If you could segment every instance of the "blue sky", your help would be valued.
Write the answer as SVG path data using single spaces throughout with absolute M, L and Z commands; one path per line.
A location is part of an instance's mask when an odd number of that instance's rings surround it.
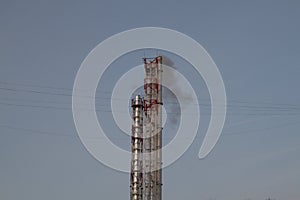
M 163 199 L 199 199 L 236 200 L 272 198 L 290 200 L 298 200 L 300 196 L 299 188 L 300 182 L 300 138 L 299 134 L 300 122 L 299 66 L 300 40 L 300 3 L 296 1 L 168 1 L 31 1 L 4 1 L 0 3 L 0 179 L 0 197 L 5 200 L 66 199 L 129 199 L 129 174 L 118 172 L 106 167 L 93 158 L 86 150 L 78 138 L 73 121 L 71 107 L 71 93 L 76 73 L 87 54 L 99 43 L 114 34 L 133 28 L 151 26 L 170 28 L 184 33 L 198 41 L 207 50 L 218 66 L 225 84 L 229 106 L 227 120 L 220 140 L 211 154 L 203 160 L 198 159 L 197 154 L 207 127 L 209 110 L 205 106 L 198 136 L 186 153 L 176 162 L 163 171 Z M 99 84 L 99 109 L 109 109 L 107 100 L 114 80 L 131 67 L 142 63 L 143 54 L 154 55 L 152 50 L 134 52 L 124 56 L 112 64 L 105 77 L 113 76 Z M 181 59 L 167 52 L 162 52 L 174 61 L 176 68 L 194 82 L 194 86 L 201 103 L 209 104 L 207 91 L 201 77 L 194 75 L 192 67 Z M 97 117 L 107 119 L 106 127 L 111 133 L 112 140 L 121 147 L 129 149 L 130 139 L 120 133 L 110 120 L 110 113 L 100 113 Z M 166 127 L 165 144 L 169 141 L 175 127 Z

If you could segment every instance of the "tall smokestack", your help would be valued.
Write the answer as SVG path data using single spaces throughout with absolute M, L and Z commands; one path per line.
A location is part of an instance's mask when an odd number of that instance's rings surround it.
M 144 58 L 145 75 L 144 76 L 144 90 L 145 96 L 143 100 L 139 95 L 132 99 L 132 118 L 133 122 L 132 127 L 132 151 L 131 166 L 130 189 L 130 200 L 162 200 L 162 150 L 161 152 L 162 145 L 162 79 L 161 81 L 162 73 L 162 57 L 159 56 L 153 59 Z M 143 122 L 143 117 L 145 118 L 145 122 Z
M 162 146 L 162 87 L 161 83 L 162 67 L 162 57 L 158 56 L 157 58 L 151 59 L 144 58 L 145 75 L 144 80 L 144 90 L 145 94 L 144 101 L 145 123 L 144 131 L 145 135 L 144 140 L 144 148 L 145 152 L 144 163 L 144 200 L 161 200 L 162 196 L 162 169 L 161 171 L 162 163 L 162 154 L 161 150 Z
M 132 100 L 131 107 L 132 105 L 132 121 L 133 119 L 132 128 L 132 138 L 131 143 L 132 141 L 131 148 L 132 152 L 131 165 L 130 188 L 130 199 L 133 200 L 142 200 L 143 198 L 143 160 L 142 156 L 143 150 L 143 102 L 142 98 L 138 95 Z

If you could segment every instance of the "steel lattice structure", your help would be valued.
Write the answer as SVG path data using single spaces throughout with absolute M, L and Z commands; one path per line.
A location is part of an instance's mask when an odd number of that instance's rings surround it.
M 161 83 L 162 71 L 162 57 L 159 56 L 153 59 L 144 58 L 144 66 L 145 70 L 144 81 L 144 91 L 145 95 L 143 100 L 140 96 L 136 96 L 132 101 L 133 124 L 132 131 L 132 152 L 131 171 L 130 196 L 131 200 L 162 200 L 162 154 L 161 150 L 162 146 L 162 87 Z

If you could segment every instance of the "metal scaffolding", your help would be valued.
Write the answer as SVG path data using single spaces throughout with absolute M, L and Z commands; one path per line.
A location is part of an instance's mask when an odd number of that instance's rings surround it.
M 161 152 L 162 142 L 162 95 L 161 79 L 162 65 L 162 57 L 160 56 L 149 61 L 145 57 L 144 62 L 145 71 L 144 86 L 144 90 L 145 94 L 144 101 L 145 126 L 144 149 L 147 157 L 143 159 L 145 162 L 144 175 L 145 173 L 144 184 L 145 189 L 144 196 L 144 200 L 161 200 L 161 191 L 162 179 L 161 172 L 162 156 Z
M 142 131 L 139 123 L 138 131 L 144 133 L 141 140 L 137 140 L 135 136 L 137 131 L 136 127 L 133 127 L 132 136 L 133 146 L 136 142 L 142 145 L 142 149 L 137 150 L 132 147 L 131 178 L 131 200 L 135 199 L 148 200 L 162 200 L 162 151 L 161 153 L 162 144 L 162 82 L 161 78 L 162 74 L 162 57 L 159 56 L 153 59 L 144 58 L 144 66 L 145 70 L 144 79 L 144 90 L 145 96 L 142 105 L 138 106 L 133 106 L 138 101 L 139 103 L 141 98 L 138 95 L 132 103 L 133 113 L 133 123 L 136 124 L 136 116 L 137 108 L 141 108 L 143 112 L 139 113 L 139 119 L 143 120 L 143 115 L 145 120 L 142 126 L 143 131 Z M 140 163 L 138 169 L 139 173 L 136 174 L 140 176 L 135 180 L 135 164 Z M 136 194 L 133 189 L 135 184 L 138 188 L 137 191 L 142 191 L 142 196 Z M 138 151 L 143 157 L 135 157 Z M 141 168 L 143 174 L 139 174 Z M 138 158 L 138 161 L 134 160 Z M 137 182 L 133 181 L 137 180 Z

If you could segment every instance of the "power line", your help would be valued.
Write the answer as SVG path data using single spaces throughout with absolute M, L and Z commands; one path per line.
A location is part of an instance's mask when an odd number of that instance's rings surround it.
M 229 100 L 230 103 L 227 105 L 228 107 L 241 106 L 251 108 L 263 107 L 273 109 L 271 108 L 278 109 L 300 109 L 300 105 L 290 104 L 284 103 L 280 103 L 258 102 L 251 102 L 236 100 Z M 70 93 L 53 92 L 45 91 L 41 91 L 30 89 L 17 89 L 4 87 L 0 87 L 0 90 L 7 91 L 20 92 L 24 92 L 42 94 L 48 95 L 65 96 L 71 97 L 73 95 Z M 30 84 L 12 83 L 1 81 L 0 80 L 0 84 L 11 85 L 19 85 L 21 86 L 41 88 L 50 89 L 72 91 L 74 90 L 70 88 L 57 87 L 47 86 L 43 86 Z M 99 99 L 118 100 L 126 100 L 128 99 L 121 98 L 101 97 L 97 96 L 94 98 Z M 101 94 L 112 94 L 112 92 L 110 91 L 96 90 Z M 192 100 L 188 97 L 176 97 L 182 100 L 187 99 L 185 100 L 190 101 Z M 200 104 L 196 104 L 194 105 L 210 106 L 210 104 L 198 103 Z M 87 96 L 83 95 L 79 97 L 88 98 L 93 98 L 92 96 Z M 170 96 L 165 96 L 166 100 L 170 99 L 174 98 Z M 214 106 L 223 106 L 225 105 L 218 104 Z M 207 98 L 206 102 L 210 102 L 209 98 L 208 100 Z M 176 102 L 170 102 L 166 101 L 169 103 L 178 103 Z M 265 105 L 263 106 L 257 106 L 259 105 Z M 82 90 L 83 92 L 87 90 Z M 284 107 L 279 107 L 281 106 L 286 106 Z
M 285 123 L 274 125 L 267 127 L 255 129 L 251 129 L 243 131 L 234 132 L 230 131 L 224 131 L 222 135 L 223 136 L 229 136 L 242 135 L 251 133 L 251 135 L 257 133 L 265 131 L 277 129 L 287 127 L 294 125 L 299 125 L 300 121 L 298 119 L 297 121 Z M 37 134 L 55 136 L 62 137 L 79 138 L 77 134 L 69 134 L 40 130 L 25 128 L 17 127 L 8 125 L 0 124 L 0 127 L 8 129 L 15 130 L 24 131 L 21 133 L 28 132 L 35 133 Z M 129 136 L 125 138 L 115 137 L 109 137 L 110 139 L 115 140 L 130 140 L 130 136 Z M 168 140 L 173 138 L 172 137 L 163 137 L 164 140 Z M 100 137 L 90 138 L 88 139 L 105 139 L 99 136 Z M 197 136 L 194 138 L 203 138 L 198 136 Z M 281 133 L 285 133 L 287 132 L 283 132 Z M 185 139 L 189 139 L 191 138 L 187 138 Z
M 273 106 L 267 106 L 251 105 L 248 101 L 248 105 L 230 104 L 226 105 L 229 108 L 249 109 L 251 109 L 252 112 L 253 111 L 256 109 L 258 111 L 263 110 L 263 111 L 267 110 L 271 110 L 274 109 L 278 111 L 279 110 L 299 110 L 300 112 L 300 106 L 292 105 L 284 106 L 286 107 L 280 106 L 275 106 L 279 104 L 269 104 Z M 30 90 L 22 90 L 18 89 L 6 88 L 0 87 L 0 90 L 18 92 L 24 92 L 29 93 L 42 94 L 59 96 L 63 96 L 72 97 L 72 95 L 70 94 L 60 93 L 44 91 Z M 98 99 L 115 100 L 119 100 L 119 101 L 123 100 L 127 100 L 128 99 L 103 97 L 96 96 L 95 98 Z M 199 103 L 197 104 L 193 104 L 191 105 L 205 106 L 210 108 L 211 104 L 207 103 Z M 226 106 L 224 105 L 218 104 L 220 105 L 214 105 L 216 108 L 221 107 L 219 108 Z M 164 101 L 168 104 L 177 104 L 176 102 Z M 90 96 L 82 96 L 80 97 L 87 98 L 93 98 Z
M 299 116 L 300 112 L 283 111 L 269 110 L 262 110 L 259 112 L 227 112 L 227 115 L 242 115 L 261 116 L 267 115 L 270 116 Z M 36 105 L 20 104 L 12 103 L 0 102 L 0 105 L 17 107 L 32 108 L 52 109 L 55 110 L 72 110 L 72 108 L 70 107 L 61 107 L 49 105 Z M 175 111 L 169 112 L 167 110 L 167 114 L 173 114 L 192 115 L 197 115 L 197 113 L 187 112 L 173 112 Z M 96 108 L 95 111 L 101 112 L 106 112 L 110 113 L 113 111 L 110 109 L 102 109 Z M 90 109 L 82 107 L 83 108 L 79 108 L 79 110 L 86 111 L 94 111 L 93 109 Z M 129 113 L 126 111 L 120 110 L 116 110 L 117 113 Z M 206 115 L 210 115 L 212 113 L 208 112 L 202 112 L 202 114 Z M 217 114 L 223 114 L 221 113 L 214 113 Z M 247 110 L 250 111 L 252 110 Z

